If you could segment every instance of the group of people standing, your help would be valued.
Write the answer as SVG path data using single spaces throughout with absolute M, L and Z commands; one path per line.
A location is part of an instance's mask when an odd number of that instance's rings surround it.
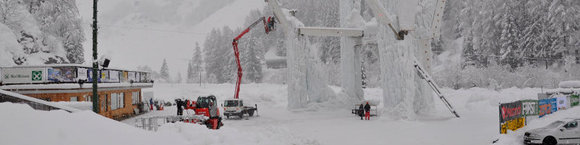
M 364 104 L 364 108 L 362 103 L 361 105 L 360 103 L 358 114 L 361 118 L 362 121 L 363 119 L 363 112 L 364 114 L 365 120 L 370 120 L 370 111 L 371 107 L 367 101 L 365 106 Z

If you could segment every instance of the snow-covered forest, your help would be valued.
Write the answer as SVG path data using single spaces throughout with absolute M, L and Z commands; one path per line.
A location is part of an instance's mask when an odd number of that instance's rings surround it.
M 497 0 L 493 1 L 459 0 L 451 0 L 446 5 L 441 39 L 433 43 L 434 58 L 434 76 L 441 85 L 452 88 L 487 87 L 493 88 L 524 87 L 555 87 L 560 80 L 576 79 L 580 76 L 576 73 L 580 68 L 576 64 L 580 62 L 580 31 L 580 14 L 580 2 L 572 0 L 534 1 L 511 1 Z M 207 75 L 217 83 L 234 82 L 235 66 L 230 40 L 243 30 L 242 28 L 227 28 L 215 29 L 207 38 L 204 46 L 205 54 L 205 66 Z M 240 48 L 244 68 L 255 68 L 264 62 L 264 53 L 274 48 L 278 55 L 285 56 L 285 51 L 282 36 L 277 33 L 266 34 L 260 28 L 254 28 L 250 34 L 242 38 Z M 330 0 L 309 1 L 305 0 L 283 1 L 284 8 L 297 9 L 296 17 L 309 26 L 337 27 L 339 23 L 338 8 L 338 1 Z M 329 74 L 339 73 L 340 51 L 339 38 L 325 37 L 310 37 L 319 59 L 326 64 Z M 366 84 L 372 87 L 378 85 L 382 78 L 379 77 L 378 56 L 377 46 L 367 45 L 361 52 Z M 245 20 L 247 25 L 262 16 L 268 16 L 272 13 L 265 8 L 259 11 L 255 11 Z M 262 72 L 258 69 L 246 69 L 245 74 L 257 74 L 253 78 L 246 82 L 258 82 Z M 330 75 L 329 84 L 339 85 L 340 75 Z M 364 7 L 362 14 L 367 22 L 373 17 L 369 10 Z
M 580 30 L 580 2 L 572 0 L 558 0 L 506 1 L 500 0 L 486 1 L 464 0 L 450 0 L 445 8 L 441 39 L 433 42 L 433 76 L 443 86 L 454 88 L 484 87 L 495 88 L 520 87 L 553 87 L 561 80 L 577 79 L 580 75 L 574 72 L 580 71 L 579 63 Z M 86 36 L 82 31 L 82 23 L 75 1 L 0 0 L 0 7 L 0 41 L 2 66 L 62 63 L 84 63 L 86 59 L 83 53 Z M 166 76 L 162 76 L 160 68 L 151 69 L 152 64 L 142 64 L 136 69 L 152 71 L 154 78 L 175 82 L 200 83 L 231 83 L 235 81 L 236 66 L 233 55 L 231 40 L 246 27 L 223 26 L 212 30 L 204 36 L 205 40 L 190 43 L 191 52 L 186 64 L 180 68 L 170 67 Z M 265 67 L 266 59 L 265 54 L 272 50 L 278 56 L 283 57 L 287 54 L 281 32 L 264 33 L 263 29 L 256 27 L 239 41 L 242 65 L 244 69 L 244 83 L 263 82 L 273 82 L 266 75 L 283 76 L 284 71 L 270 71 Z M 189 3 L 185 1 L 175 1 L 158 7 L 163 7 L 165 14 L 150 13 L 136 9 L 137 16 L 154 22 L 140 22 L 144 25 L 167 22 L 178 22 L 175 27 L 183 27 L 197 24 L 223 7 L 228 6 L 228 0 L 210 4 L 204 1 L 190 5 L 205 5 L 204 9 L 187 10 L 181 7 Z M 283 7 L 298 10 L 295 16 L 308 26 L 339 27 L 338 0 L 295 0 L 282 2 Z M 310 37 L 314 51 L 326 68 L 328 74 L 338 74 L 340 69 L 340 39 L 331 37 Z M 377 87 L 381 81 L 377 46 L 368 45 L 360 51 L 365 84 L 370 87 Z M 123 8 L 114 8 L 104 14 L 102 27 L 107 30 L 123 21 L 128 21 L 123 17 L 130 14 L 121 12 Z M 241 26 L 246 26 L 263 16 L 272 16 L 270 10 L 265 7 L 250 12 Z M 340 75 L 329 75 L 328 84 L 340 85 Z M 370 21 L 373 16 L 364 5 L 361 14 L 366 21 Z M 139 3 L 139 7 L 150 7 L 149 3 Z M 171 66 L 176 60 L 168 59 L 167 63 Z M 275 82 L 284 83 L 283 79 L 277 78 Z M 178 74 L 184 74 L 181 79 L 177 79 Z M 164 61 L 159 58 L 159 65 Z M 192 11 L 195 14 L 184 14 Z M 117 13 L 122 15 L 111 15 Z
M 496 0 L 488 1 L 466 0 L 452 0 L 447 3 L 442 30 L 442 40 L 434 47 L 440 66 L 435 72 L 435 77 L 446 86 L 454 88 L 479 87 L 504 88 L 509 87 L 555 87 L 560 80 L 578 79 L 580 68 L 576 65 L 580 63 L 580 14 L 580 1 L 570 0 L 549 0 L 513 1 Z
M 82 44 L 85 39 L 81 26 L 81 21 L 75 0 L 67 1 L 49 1 L 27 0 L 0 0 L 0 66 L 49 64 L 68 63 L 80 64 L 84 62 L 84 49 Z

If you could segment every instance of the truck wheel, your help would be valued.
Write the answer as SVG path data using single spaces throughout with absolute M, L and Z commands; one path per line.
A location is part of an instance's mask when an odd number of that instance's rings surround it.
M 241 118 L 242 120 L 244 113 L 240 113 L 239 116 L 240 120 Z
M 250 117 L 254 115 L 254 111 L 249 111 L 249 115 Z
M 211 123 L 207 122 L 206 121 L 206 126 L 208 129 L 212 129 L 213 128 Z

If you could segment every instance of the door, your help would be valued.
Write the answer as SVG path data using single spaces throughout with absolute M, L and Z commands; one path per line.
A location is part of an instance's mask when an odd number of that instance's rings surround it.
M 563 128 L 561 131 L 561 135 L 559 138 L 560 142 L 558 143 L 569 144 L 580 144 L 580 130 L 578 126 L 578 122 L 576 121 L 571 121 L 569 122 L 563 126 Z M 560 131 L 559 129 L 558 131 Z

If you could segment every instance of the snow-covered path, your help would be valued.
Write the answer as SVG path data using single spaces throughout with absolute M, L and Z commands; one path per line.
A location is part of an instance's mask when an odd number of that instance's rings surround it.
M 448 94 L 448 98 L 460 114 L 462 118 L 454 118 L 437 98 L 434 99 L 436 108 L 432 114 L 419 116 L 414 119 L 406 120 L 393 119 L 387 116 L 376 117 L 369 121 L 364 121 L 350 113 L 350 107 L 334 109 L 321 109 L 314 111 L 290 111 L 286 109 L 286 95 L 285 86 L 270 84 L 244 84 L 240 96 L 247 101 L 258 104 L 260 117 L 254 117 L 247 120 L 232 119 L 224 121 L 224 128 L 234 128 L 250 132 L 258 132 L 274 128 L 288 131 L 295 136 L 322 144 L 382 144 L 386 143 L 401 144 L 430 144 L 453 145 L 476 144 L 489 144 L 498 137 L 498 114 L 497 105 L 500 101 L 505 102 L 515 100 L 535 97 L 539 89 L 518 89 L 514 88 L 498 91 L 477 88 L 466 90 L 443 90 Z M 185 84 L 180 85 L 170 84 L 156 84 L 154 89 L 156 96 L 169 101 L 182 96 L 199 96 L 214 94 L 221 100 L 228 98 L 232 94 L 234 86 L 229 84 L 215 85 L 205 84 L 201 86 Z M 380 89 L 365 89 L 365 97 L 373 99 L 380 98 Z M 173 106 L 163 112 L 167 115 L 176 114 Z M 135 122 L 128 120 L 127 122 Z
M 274 144 L 324 144 L 366 144 L 370 145 L 389 144 L 410 145 L 423 144 L 446 145 L 487 145 L 499 138 L 498 144 L 507 145 L 517 145 L 522 144 L 522 134 L 527 130 L 543 126 L 557 119 L 573 117 L 580 117 L 580 107 L 556 112 L 541 119 L 532 120 L 529 125 L 515 132 L 510 132 L 506 135 L 498 135 L 498 103 L 535 97 L 539 89 L 521 89 L 513 88 L 497 91 L 478 88 L 462 90 L 442 90 L 448 95 L 448 99 L 460 114 L 461 118 L 455 118 L 446 109 L 438 99 L 435 103 L 436 109 L 429 115 L 421 115 L 412 119 L 401 120 L 386 116 L 376 117 L 369 121 L 364 121 L 350 113 L 350 107 L 335 109 L 319 109 L 315 111 L 290 111 L 286 109 L 286 93 L 284 85 L 266 84 L 244 84 L 241 95 L 248 103 L 257 103 L 259 108 L 259 117 L 244 119 L 223 120 L 225 125 L 221 130 L 208 130 L 203 126 L 184 123 L 166 124 L 160 127 L 157 132 L 147 131 L 132 127 L 135 120 L 129 119 L 119 123 L 88 111 L 76 113 L 67 113 L 63 111 L 36 111 L 27 106 L 8 103 L 0 103 L 0 114 L 2 122 L 0 126 L 0 144 L 43 145 L 80 144 L 86 145 L 117 144 L 170 144 L 174 145 L 189 144 L 246 144 L 250 145 L 259 144 L 269 145 Z M 153 89 L 156 97 L 168 100 L 185 96 L 201 96 L 211 94 L 218 96 L 218 101 L 230 97 L 235 86 L 231 84 L 213 85 L 165 84 L 156 84 Z M 171 115 L 176 113 L 176 107 L 166 107 L 164 111 L 154 111 L 137 117 Z M 366 97 L 380 96 L 380 89 L 365 89 Z

